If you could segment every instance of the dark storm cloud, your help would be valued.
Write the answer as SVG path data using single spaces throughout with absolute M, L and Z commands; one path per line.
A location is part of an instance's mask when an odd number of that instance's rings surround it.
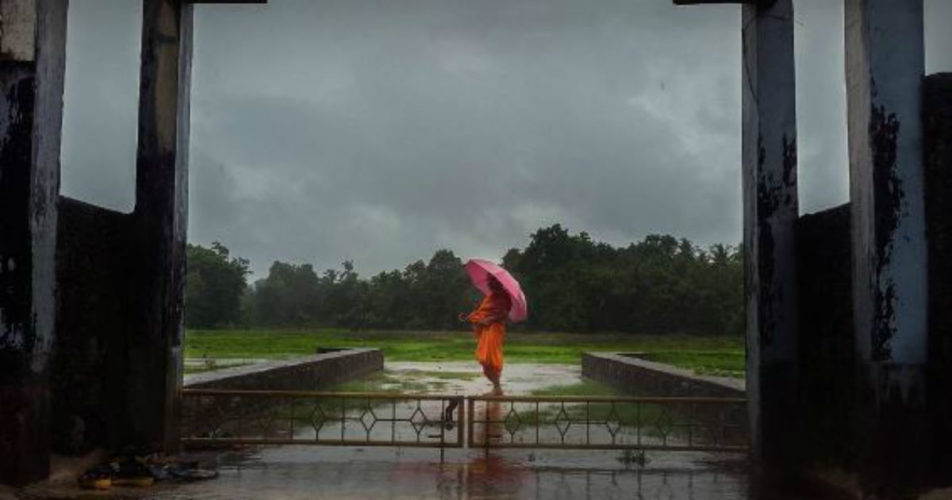
M 737 240 L 739 201 L 736 70 L 739 19 L 728 10 L 687 11 L 662 3 L 603 2 L 594 7 L 573 1 L 324 2 L 277 3 L 261 9 L 207 9 L 197 20 L 193 133 L 193 236 L 209 237 L 224 224 L 233 244 L 253 255 L 282 256 L 330 267 L 345 258 L 354 258 L 363 271 L 395 267 L 445 246 L 467 255 L 498 257 L 507 247 L 524 245 L 531 230 L 558 221 L 620 244 L 653 232 L 673 232 L 706 242 Z M 278 45 L 264 27 L 280 25 L 294 34 Z M 207 204 L 228 205 L 221 213 L 199 208 Z M 261 223 L 279 219 L 282 230 Z
M 274 0 L 267 6 L 197 6 L 192 104 L 190 239 L 202 243 L 219 240 L 252 261 L 260 274 L 274 259 L 314 262 L 320 269 L 353 258 L 364 274 L 426 258 L 441 246 L 465 256 L 497 258 L 510 246 L 524 246 L 529 232 L 556 221 L 619 245 L 661 231 L 687 237 L 703 244 L 740 241 L 740 26 L 738 7 L 676 7 L 666 0 Z M 73 0 L 64 190 L 107 205 L 131 207 L 131 162 L 134 149 L 129 107 L 103 115 L 92 95 L 135 107 L 135 79 L 128 85 L 128 68 L 102 68 L 102 54 L 128 58 L 138 48 L 136 13 L 123 0 Z M 844 95 L 842 82 L 842 9 L 824 0 L 798 1 L 798 66 L 800 70 L 802 202 L 805 209 L 817 209 L 846 200 Z M 108 24 L 112 29 L 77 35 L 80 28 Z M 85 127 L 85 118 L 109 122 L 96 128 Z M 107 82 L 96 76 L 110 71 L 119 77 Z M 133 150 L 115 145 L 116 139 L 133 142 Z

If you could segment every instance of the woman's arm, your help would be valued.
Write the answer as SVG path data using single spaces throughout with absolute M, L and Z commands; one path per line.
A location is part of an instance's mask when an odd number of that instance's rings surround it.
M 491 296 L 487 302 L 483 315 L 478 323 L 487 326 L 492 324 L 505 322 L 508 318 L 509 311 L 511 307 L 511 303 L 508 295 L 503 294 Z
M 476 310 L 465 316 L 462 313 L 458 316 L 461 321 L 467 321 L 476 325 L 487 326 L 495 323 L 506 322 L 511 304 L 508 295 L 498 296 L 494 296 L 485 297 Z

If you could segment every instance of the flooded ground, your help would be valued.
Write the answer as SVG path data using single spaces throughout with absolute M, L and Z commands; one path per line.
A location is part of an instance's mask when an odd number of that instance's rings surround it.
M 157 485 L 147 490 L 114 489 L 104 494 L 79 494 L 71 484 L 49 484 L 26 493 L 22 498 L 150 498 L 174 500 L 185 499 L 349 499 L 353 498 L 486 499 L 526 498 L 549 499 L 600 499 L 627 498 L 668 500 L 687 499 L 735 500 L 748 498 L 748 476 L 743 454 L 688 452 L 647 452 L 633 460 L 630 452 L 608 451 L 539 450 L 429 449 L 384 447 L 285 445 L 254 447 L 202 456 L 217 466 L 219 478 L 206 482 Z M 386 371 L 334 388 L 339 391 L 389 392 L 458 395 L 484 394 L 490 387 L 475 363 L 406 363 L 388 363 Z M 522 395 L 540 391 L 567 393 L 580 386 L 588 391 L 592 386 L 582 380 L 578 365 L 512 364 L 507 366 L 503 381 L 507 394 Z
M 483 376 L 479 365 L 474 362 L 442 362 L 438 363 L 420 362 L 388 362 L 382 372 L 368 376 L 361 380 L 342 384 L 338 390 L 355 390 L 365 392 L 401 392 L 452 395 L 477 395 L 486 393 L 491 389 L 491 385 Z M 546 388 L 563 387 L 581 383 L 581 367 L 577 365 L 524 363 L 506 365 L 502 380 L 506 393 L 512 395 L 526 395 Z

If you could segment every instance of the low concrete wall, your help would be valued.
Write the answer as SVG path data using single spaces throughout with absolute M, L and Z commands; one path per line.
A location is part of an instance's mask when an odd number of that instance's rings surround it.
M 384 360 L 383 352 L 378 349 L 359 348 L 333 352 L 323 353 L 307 357 L 283 361 L 273 361 L 195 374 L 186 376 L 183 385 L 189 389 L 279 390 L 317 390 L 382 369 Z
M 133 292 L 138 274 L 134 235 L 135 221 L 131 216 L 61 196 L 58 201 L 59 219 L 56 254 L 56 332 L 50 370 L 52 448 L 54 452 L 69 455 L 83 455 L 96 448 L 115 449 L 134 441 L 134 429 L 141 417 L 131 401 L 132 394 L 150 390 L 130 380 L 130 347 L 136 340 Z
M 583 376 L 615 387 L 624 392 L 642 396 L 677 397 L 745 397 L 745 381 L 741 379 L 695 375 L 692 371 L 637 358 L 638 353 L 625 354 L 617 353 L 584 353 L 582 360 L 582 372 Z
M 811 467 L 815 464 L 848 464 L 856 456 L 858 444 L 864 441 L 858 426 L 843 423 L 858 421 L 859 412 L 857 396 L 860 392 L 856 375 L 855 345 L 853 320 L 851 214 L 850 203 L 824 211 L 801 216 L 796 223 L 799 320 L 798 352 L 803 353 L 798 358 L 798 418 L 793 421 L 799 435 L 792 441 L 807 446 L 788 447 L 789 454 L 802 453 L 799 462 Z

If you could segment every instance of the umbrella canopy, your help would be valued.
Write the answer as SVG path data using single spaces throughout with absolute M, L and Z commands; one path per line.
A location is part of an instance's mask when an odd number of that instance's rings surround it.
M 509 272 L 492 262 L 480 259 L 471 259 L 464 266 L 474 286 L 486 295 L 490 295 L 489 276 L 495 277 L 510 296 L 512 305 L 509 312 L 509 319 L 513 322 L 523 321 L 527 318 L 528 310 L 525 296 L 518 281 L 509 274 Z

